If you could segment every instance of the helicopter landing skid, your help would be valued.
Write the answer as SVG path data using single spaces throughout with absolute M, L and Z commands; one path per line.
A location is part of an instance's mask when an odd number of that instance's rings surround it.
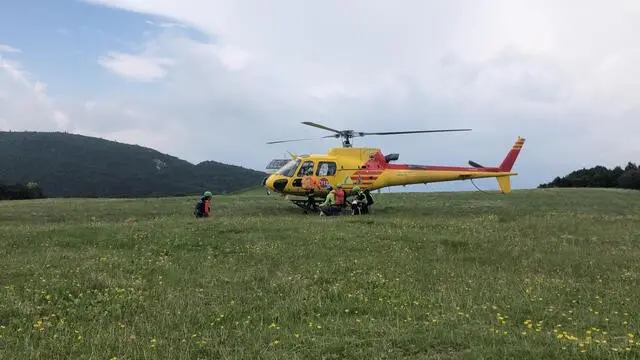
M 290 199 L 294 204 L 303 209 L 305 214 L 308 214 L 309 212 L 316 213 L 316 214 L 320 212 L 320 208 L 318 205 L 323 201 L 320 199 L 315 199 L 311 200 L 307 199 Z M 341 211 L 334 215 L 343 215 L 352 213 L 350 207 L 345 205 L 341 209 Z
M 310 199 L 290 199 L 294 204 L 303 209 L 305 214 L 306 214 L 310 211 L 317 213 L 321 210 L 318 206 L 318 205 L 321 201 L 322 200 Z

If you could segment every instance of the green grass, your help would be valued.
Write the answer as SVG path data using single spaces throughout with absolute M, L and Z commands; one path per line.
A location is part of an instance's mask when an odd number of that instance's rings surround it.
M 640 318 L 640 195 L 639 191 L 551 189 L 514 192 L 508 195 L 475 193 L 378 194 L 374 213 L 368 216 L 321 217 L 308 215 L 281 198 L 262 194 L 215 197 L 212 219 L 196 220 L 190 215 L 197 197 L 137 200 L 50 200 L 0 203 L 0 359 L 202 359 L 225 358 L 262 359 L 514 359 L 629 358 L 640 355 L 638 326 Z
M 266 191 L 264 187 L 255 187 L 257 188 L 252 188 L 236 192 L 237 193 L 229 194 L 232 196 L 240 195 L 245 196 L 256 196 L 254 195 L 262 196 L 266 194 Z

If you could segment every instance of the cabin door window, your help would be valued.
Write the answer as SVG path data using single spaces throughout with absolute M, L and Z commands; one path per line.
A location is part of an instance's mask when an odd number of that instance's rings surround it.
M 302 177 L 305 176 L 307 171 L 309 170 L 313 170 L 314 164 L 314 162 L 312 161 L 304 161 L 299 170 L 297 175 L 298 177 Z
M 335 176 L 337 167 L 335 162 L 320 162 L 316 174 L 318 176 Z

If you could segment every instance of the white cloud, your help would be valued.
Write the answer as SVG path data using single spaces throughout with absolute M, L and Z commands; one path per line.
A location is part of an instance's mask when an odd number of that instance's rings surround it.
M 53 118 L 56 123 L 60 129 L 66 129 L 70 122 L 69 118 L 62 111 L 58 110 L 54 110 L 53 113 Z
M 640 96 L 639 43 L 635 40 L 640 30 L 640 3 L 634 0 L 618 0 L 614 5 L 596 1 L 502 0 L 402 1 L 361 0 L 287 1 L 267 4 L 259 1 L 159 0 L 150 3 L 131 0 L 85 0 L 92 3 L 121 8 L 155 17 L 147 22 L 160 32 L 157 36 L 140 45 L 140 52 L 109 48 L 98 62 L 118 76 L 153 83 L 145 93 L 122 92 L 78 99 L 78 104 L 67 109 L 69 127 L 151 146 L 194 161 L 211 159 L 262 168 L 270 158 L 280 156 L 288 149 L 298 153 L 321 152 L 338 143 L 335 139 L 272 146 L 262 145 L 269 140 L 323 136 L 328 133 L 301 125 L 299 121 L 317 121 L 333 127 L 366 131 L 458 127 L 473 127 L 472 133 L 356 138 L 356 144 L 382 147 L 385 152 L 400 152 L 402 162 L 462 164 L 471 159 L 484 164 L 498 164 L 518 134 L 529 139 L 515 169 L 522 175 L 514 180 L 514 186 L 533 186 L 575 168 L 600 163 L 610 166 L 632 160 L 640 151 L 640 142 L 619 140 L 639 131 Z M 193 40 L 186 35 L 195 28 L 209 36 L 209 41 Z
M 346 6 L 340 1 L 290 2 L 269 5 L 251 1 L 156 1 L 153 5 L 129 0 L 101 0 L 103 4 L 157 16 L 198 28 L 216 40 L 213 44 L 199 44 L 180 37 L 162 36 L 152 44 L 156 56 L 179 57 L 181 62 L 167 76 L 175 91 L 164 98 L 190 115 L 184 124 L 205 122 L 197 112 L 206 113 L 221 133 L 230 135 L 217 143 L 234 146 L 229 137 L 236 139 L 244 126 L 260 129 L 257 136 L 244 134 L 247 143 L 260 144 L 267 138 L 321 136 L 325 133 L 298 125 L 299 121 L 314 120 L 336 127 L 369 130 L 457 127 L 473 127 L 476 134 L 436 135 L 357 139 L 359 144 L 383 145 L 390 151 L 401 150 L 406 161 L 458 163 L 475 153 L 485 162 L 497 162 L 504 155 L 498 150 L 508 147 L 517 134 L 530 138 L 518 166 L 546 170 L 545 178 L 597 159 L 609 165 L 627 161 L 640 149 L 635 142 L 620 143 L 617 139 L 630 131 L 640 131 L 640 125 L 629 114 L 640 102 L 634 95 L 640 90 L 637 62 L 639 46 L 634 39 L 640 28 L 640 7 L 636 1 L 618 1 L 615 7 L 594 1 L 557 4 L 551 1 L 469 1 L 433 2 L 411 1 L 399 4 L 380 1 L 355 1 Z M 219 56 L 221 48 L 231 48 L 242 55 L 238 73 L 228 72 Z M 278 146 L 321 151 L 333 141 Z M 603 147 L 611 149 L 606 158 L 598 157 Z
M 172 59 L 140 56 L 133 55 L 116 52 L 109 52 L 108 55 L 104 56 L 99 59 L 99 64 L 110 71 L 118 75 L 139 81 L 153 81 L 162 78 L 166 75 L 166 67 L 173 64 Z
M 22 68 L 20 62 L 0 57 L 0 124 L 2 130 L 42 130 L 51 131 L 64 130 L 70 121 L 65 113 L 59 109 L 54 100 L 50 98 L 46 91 L 46 84 L 37 80 L 32 80 L 32 75 Z
M 144 22 L 150 25 L 155 26 L 162 28 L 188 28 L 186 25 L 182 24 L 167 22 L 159 22 L 159 23 L 149 20 L 147 20 Z
M 23 52 L 19 49 L 8 45 L 2 44 L 0 44 L 0 53 L 4 52 L 7 53 L 20 53 Z

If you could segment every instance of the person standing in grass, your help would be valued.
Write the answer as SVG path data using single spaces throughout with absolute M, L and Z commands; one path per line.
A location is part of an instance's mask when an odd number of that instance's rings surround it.
M 307 209 L 316 209 L 316 205 L 314 200 L 314 196 L 319 187 L 319 183 L 317 178 L 313 174 L 313 168 L 311 167 L 306 170 L 305 176 L 302 179 L 302 187 L 307 197 L 307 201 L 306 205 Z
M 196 205 L 195 209 L 194 214 L 197 218 L 209 217 L 210 215 L 210 205 L 212 198 L 212 194 L 210 191 L 206 191 Z

